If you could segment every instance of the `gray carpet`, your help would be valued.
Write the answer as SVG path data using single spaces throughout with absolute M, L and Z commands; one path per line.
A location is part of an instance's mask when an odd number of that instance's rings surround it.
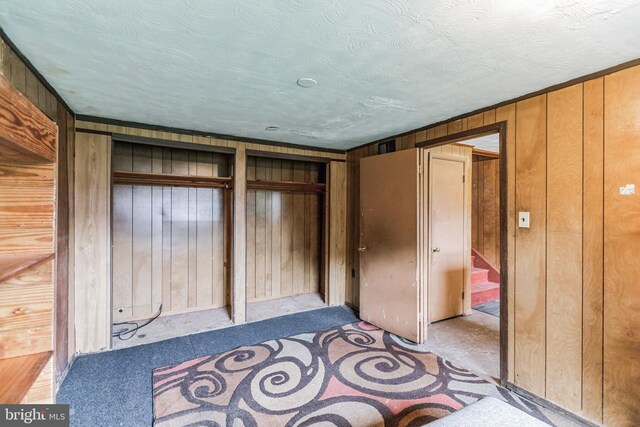
M 500 316 L 500 300 L 494 300 L 478 305 L 472 307 L 473 309 L 498 317 Z
M 152 369 L 202 356 L 220 353 L 244 345 L 254 344 L 269 340 L 307 332 L 315 332 L 357 321 L 357 317 L 347 307 L 331 307 L 279 317 L 258 322 L 211 331 L 140 346 L 77 357 L 57 395 L 57 402 L 70 404 L 71 426 L 150 426 L 152 422 Z

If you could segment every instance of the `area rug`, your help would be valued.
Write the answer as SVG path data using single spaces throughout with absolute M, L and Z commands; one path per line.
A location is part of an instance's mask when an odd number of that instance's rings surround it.
M 471 307 L 474 309 L 496 317 L 500 316 L 500 300 L 491 301 Z
M 448 362 L 412 343 L 364 322 L 358 322 L 316 333 L 304 334 L 243 347 L 221 354 L 203 357 L 172 366 L 155 369 L 153 375 L 154 426 L 305 426 L 319 424 L 325 426 L 419 426 L 443 417 L 487 395 L 497 397 L 543 420 L 544 416 L 531 404 L 521 401 L 506 390 Z

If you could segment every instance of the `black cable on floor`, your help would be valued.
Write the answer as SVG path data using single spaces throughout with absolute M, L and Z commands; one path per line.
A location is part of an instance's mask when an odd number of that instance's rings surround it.
M 139 330 L 148 325 L 158 318 L 162 312 L 163 305 L 161 304 L 158 311 L 156 315 L 141 325 L 136 322 L 126 322 L 114 323 L 113 326 L 118 326 L 127 325 L 132 327 L 126 327 L 118 331 L 112 333 L 112 337 L 116 337 L 122 340 L 127 340 L 133 337 Z

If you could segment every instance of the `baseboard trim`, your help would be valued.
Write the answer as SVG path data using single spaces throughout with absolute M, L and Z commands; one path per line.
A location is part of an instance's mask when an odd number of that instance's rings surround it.
M 591 427 L 598 427 L 602 425 L 588 420 L 570 411 L 559 406 L 544 398 L 538 396 L 510 382 L 506 382 L 506 388 L 515 393 L 555 413 L 579 424 Z

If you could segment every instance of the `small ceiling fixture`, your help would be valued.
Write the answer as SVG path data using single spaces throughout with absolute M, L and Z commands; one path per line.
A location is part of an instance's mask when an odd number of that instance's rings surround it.
M 301 87 L 305 88 L 309 88 L 313 87 L 317 85 L 317 81 L 311 78 L 301 78 L 297 80 L 297 84 Z
M 275 131 L 279 129 L 277 126 L 267 126 L 265 129 L 265 130 L 270 131 Z

